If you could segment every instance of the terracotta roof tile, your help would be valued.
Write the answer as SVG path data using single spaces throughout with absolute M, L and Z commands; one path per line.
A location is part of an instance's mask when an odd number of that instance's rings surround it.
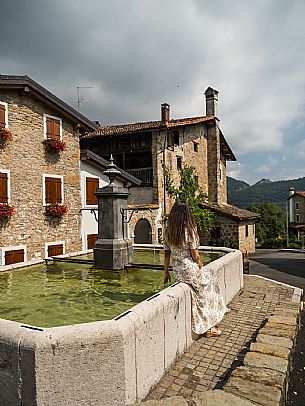
M 233 218 L 239 220 L 251 220 L 249 219 L 257 220 L 261 217 L 260 216 L 259 214 L 228 204 L 221 204 L 217 205 L 213 204 L 208 204 L 204 203 L 200 205 L 204 208 L 207 208 L 216 213 L 218 213 L 224 216 L 232 217 Z
M 84 138 L 93 138 L 102 136 L 113 135 L 119 135 L 128 133 L 132 132 L 136 132 L 148 130 L 153 130 L 165 128 L 169 128 L 181 126 L 190 125 L 212 120 L 214 119 L 214 116 L 200 116 L 196 117 L 177 119 L 173 119 L 169 121 L 167 125 L 164 124 L 160 121 L 138 122 L 140 123 L 125 124 L 109 126 L 104 126 L 100 127 L 95 131 L 84 135 Z

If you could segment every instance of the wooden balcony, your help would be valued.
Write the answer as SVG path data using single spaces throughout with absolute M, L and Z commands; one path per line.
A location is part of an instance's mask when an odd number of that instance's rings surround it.
M 134 176 L 142 181 L 142 183 L 148 184 L 152 184 L 153 180 L 153 168 L 149 167 L 147 168 L 143 168 L 129 169 L 125 169 L 128 173 Z

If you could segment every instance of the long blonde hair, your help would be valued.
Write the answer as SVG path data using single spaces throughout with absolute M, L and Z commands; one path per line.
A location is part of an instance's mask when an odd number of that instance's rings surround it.
M 169 246 L 177 247 L 181 247 L 185 244 L 185 239 L 186 233 L 190 240 L 197 239 L 197 242 L 199 242 L 199 238 L 194 218 L 189 206 L 185 203 L 180 202 L 176 202 L 173 206 L 170 213 L 166 224 L 166 228 L 164 233 L 164 237 L 165 241 Z

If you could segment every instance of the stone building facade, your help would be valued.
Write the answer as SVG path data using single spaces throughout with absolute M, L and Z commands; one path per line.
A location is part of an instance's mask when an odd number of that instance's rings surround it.
M 219 126 L 219 121 L 217 114 L 218 92 L 210 87 L 205 91 L 206 109 L 206 115 L 197 117 L 177 119 L 170 119 L 170 107 L 167 103 L 161 104 L 161 120 L 130 124 L 100 127 L 95 132 L 89 133 L 81 137 L 81 147 L 91 150 L 107 159 L 110 153 L 114 155 L 117 165 L 142 180 L 140 188 L 131 188 L 130 207 L 142 209 L 134 213 L 130 225 L 130 237 L 138 241 L 137 230 L 140 222 L 144 229 L 147 225 L 146 234 L 151 233 L 150 241 L 154 243 L 161 242 L 164 214 L 170 211 L 173 201 L 164 190 L 164 166 L 168 169 L 174 184 L 179 185 L 179 168 L 186 164 L 191 165 L 195 168 L 196 181 L 207 196 L 211 205 L 216 206 L 227 205 L 226 162 L 235 158 Z M 254 251 L 255 236 L 250 240 L 242 237 L 241 221 L 248 222 L 250 227 L 254 225 L 254 216 L 245 211 L 242 219 L 231 217 L 225 210 L 220 218 L 215 214 L 216 223 L 223 219 L 222 224 L 232 223 L 231 227 L 227 228 L 238 241 L 237 246 L 244 251 L 250 252 Z M 147 211 L 142 210 L 147 206 Z
M 0 268 L 16 262 L 26 262 L 40 260 L 52 254 L 64 253 L 81 251 L 82 245 L 80 233 L 81 210 L 80 176 L 79 164 L 80 160 L 79 134 L 95 130 L 95 124 L 80 114 L 32 80 L 26 76 L 8 76 L 0 75 L 0 104 L 2 108 L 2 118 L 4 126 L 12 133 L 12 140 L 0 146 L 0 176 L 2 173 L 0 203 L 8 203 L 14 206 L 14 215 L 8 220 L 0 220 Z M 67 206 L 67 213 L 61 218 L 51 218 L 45 215 L 45 208 L 48 203 L 48 195 L 54 191 L 50 185 L 55 180 L 57 184 L 58 202 Z M 58 152 L 46 152 L 43 142 L 49 136 L 50 128 L 57 129 L 56 137 L 66 144 L 66 150 Z M 14 258 L 17 251 L 19 258 Z
M 289 236 L 298 240 L 302 239 L 304 244 L 305 226 L 305 191 L 295 191 L 293 187 L 289 189 L 288 206 L 288 218 Z

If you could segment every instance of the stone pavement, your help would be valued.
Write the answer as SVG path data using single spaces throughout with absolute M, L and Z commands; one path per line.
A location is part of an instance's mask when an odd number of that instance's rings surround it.
M 272 312 L 279 301 L 292 299 L 293 289 L 283 285 L 254 276 L 244 275 L 244 287 L 235 297 L 229 305 L 231 312 L 227 313 L 219 326 L 223 332 L 221 336 L 212 338 L 200 337 L 183 355 L 173 366 L 146 398 L 149 399 L 159 399 L 172 396 L 180 396 L 187 398 L 193 395 L 195 391 L 200 392 L 216 388 L 221 388 L 228 379 L 233 369 L 241 365 L 245 355 L 256 336 L 258 331 Z

